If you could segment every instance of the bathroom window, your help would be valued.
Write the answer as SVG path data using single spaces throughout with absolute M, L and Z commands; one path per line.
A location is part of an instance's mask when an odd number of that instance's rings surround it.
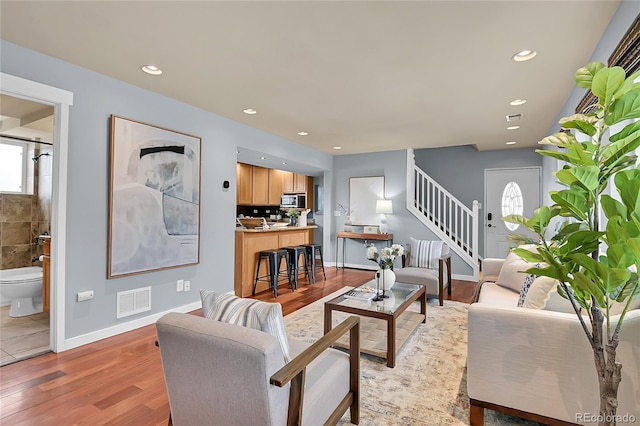
M 26 144 L 17 142 L 10 142 L 3 140 L 0 143 L 0 192 L 7 193 L 11 193 L 26 194 L 32 192 L 28 190 L 28 171 L 27 162 L 28 152 Z
M 517 182 L 511 181 L 504 187 L 502 198 L 502 217 L 514 214 L 519 215 L 523 215 L 523 197 L 522 192 Z M 515 231 L 519 226 L 519 224 L 504 222 L 505 226 L 511 231 Z

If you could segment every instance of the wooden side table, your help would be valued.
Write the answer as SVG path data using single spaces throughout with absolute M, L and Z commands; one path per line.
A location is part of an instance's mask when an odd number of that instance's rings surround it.
M 335 262 L 337 270 L 338 268 L 338 252 L 339 240 L 342 239 L 342 269 L 344 269 L 345 259 L 345 243 L 346 239 L 364 240 L 363 241 L 365 245 L 368 240 L 377 241 L 385 241 L 388 247 L 393 244 L 393 234 L 380 234 L 366 233 L 344 232 L 337 232 L 336 235 L 336 239 Z

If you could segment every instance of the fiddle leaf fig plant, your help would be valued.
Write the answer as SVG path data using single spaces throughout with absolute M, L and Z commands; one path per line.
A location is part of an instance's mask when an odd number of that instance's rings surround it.
M 520 248 L 514 250 L 518 255 L 531 262 L 539 263 L 544 266 L 528 269 L 528 273 L 554 278 L 559 281 L 558 292 L 570 301 L 593 351 L 600 392 L 599 425 L 615 425 L 622 366 L 616 359 L 621 327 L 633 298 L 640 293 L 637 269 L 640 258 L 640 175 L 636 153 L 640 145 L 640 90 L 640 72 L 627 77 L 621 67 L 607 67 L 599 62 L 593 62 L 575 72 L 578 86 L 591 90 L 598 100 L 597 111 L 587 114 L 576 114 L 559 121 L 565 131 L 544 138 L 540 143 L 552 148 L 536 150 L 539 154 L 562 160 L 566 164 L 554 174 L 564 189 L 549 192 L 554 205 L 539 207 L 531 218 L 515 215 L 504 217 L 504 221 L 523 225 L 538 234 L 537 253 Z M 623 311 L 617 318 L 612 318 L 613 303 L 623 303 Z

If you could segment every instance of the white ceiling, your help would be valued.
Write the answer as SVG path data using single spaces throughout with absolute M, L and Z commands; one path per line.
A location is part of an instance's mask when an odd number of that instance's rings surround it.
M 587 63 L 620 1 L 195 1 L 85 1 L 4 1 L 0 2 L 1 35 L 3 39 L 150 90 L 331 154 L 345 154 L 474 144 L 479 150 L 506 149 L 505 141 L 517 141 L 515 148 L 532 147 L 547 134 L 573 87 L 575 70 Z M 513 54 L 526 48 L 539 51 L 532 61 L 517 63 L 510 59 Z M 507 131 L 506 114 L 523 113 L 520 130 Z M 144 64 L 155 64 L 164 70 L 163 76 L 148 76 L 139 69 Z M 524 98 L 529 102 L 519 107 L 509 106 L 509 100 Z M 242 112 L 246 107 L 259 111 L 251 116 Z M 308 136 L 297 136 L 300 130 L 309 132 Z

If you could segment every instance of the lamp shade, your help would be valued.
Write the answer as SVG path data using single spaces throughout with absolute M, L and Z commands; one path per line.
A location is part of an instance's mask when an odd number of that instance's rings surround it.
M 393 213 L 392 201 L 390 200 L 381 199 L 376 201 L 376 213 L 379 214 L 389 214 Z

